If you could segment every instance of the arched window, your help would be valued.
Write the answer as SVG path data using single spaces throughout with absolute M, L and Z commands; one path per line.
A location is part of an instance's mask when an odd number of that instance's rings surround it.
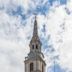
M 34 45 L 32 45 L 32 49 L 34 49 Z
M 36 45 L 36 49 L 38 49 L 38 45 Z
M 34 71 L 33 70 L 33 63 L 30 63 L 30 72 Z

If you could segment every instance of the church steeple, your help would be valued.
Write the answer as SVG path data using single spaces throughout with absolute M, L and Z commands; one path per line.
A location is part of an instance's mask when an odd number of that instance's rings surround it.
M 37 19 L 35 15 L 35 17 L 34 26 L 32 39 L 31 39 L 30 43 L 29 47 L 30 45 L 30 51 L 39 51 L 40 53 L 41 49 L 41 42 L 38 35 L 38 29 L 37 20 L 35 19 Z
M 29 45 L 30 47 L 30 53 L 29 51 L 28 55 L 25 59 L 25 72 L 45 72 L 45 68 L 46 64 L 43 58 L 44 58 L 44 56 L 42 52 L 41 51 L 41 44 L 38 34 L 38 29 L 36 17 L 35 18 L 33 31 L 33 35 Z

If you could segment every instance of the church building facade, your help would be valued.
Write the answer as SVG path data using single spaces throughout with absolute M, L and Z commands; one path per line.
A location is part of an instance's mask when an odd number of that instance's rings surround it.
M 36 16 L 35 19 L 34 24 L 33 35 L 29 45 L 30 49 L 30 51 L 28 55 L 25 59 L 24 64 L 25 62 L 25 72 L 45 72 L 45 68 L 46 64 L 44 60 L 44 56 L 42 52 L 41 51 L 41 45 L 42 45 L 38 35 L 38 29 L 37 25 Z

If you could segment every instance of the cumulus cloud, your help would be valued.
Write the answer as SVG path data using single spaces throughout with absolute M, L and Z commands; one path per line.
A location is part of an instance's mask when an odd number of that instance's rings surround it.
M 3 72 L 24 72 L 24 64 L 23 62 L 25 57 L 29 51 L 29 42 L 32 36 L 33 26 L 34 19 L 34 15 L 31 15 L 35 13 L 37 14 L 38 29 L 39 35 L 39 36 L 43 44 L 42 46 L 42 50 L 45 55 L 45 59 L 47 64 L 46 71 L 47 72 L 51 66 L 51 68 L 53 72 L 52 66 L 54 65 L 54 61 L 55 59 L 58 63 L 55 68 L 56 69 L 60 68 L 62 72 L 63 69 L 63 72 L 69 72 L 69 70 L 72 71 L 72 66 L 71 59 L 72 55 L 71 51 L 72 44 L 71 46 L 72 40 L 72 23 L 71 25 L 72 18 L 72 14 L 71 5 L 72 1 L 70 0 L 69 1 L 65 0 L 64 1 L 60 0 L 51 1 L 49 0 L 28 0 L 9 0 L 0 0 L 0 71 Z M 67 70 L 64 70 L 65 69 Z

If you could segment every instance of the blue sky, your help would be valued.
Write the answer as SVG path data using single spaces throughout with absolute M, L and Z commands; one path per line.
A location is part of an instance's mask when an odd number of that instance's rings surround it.
M 0 0 L 0 72 L 24 72 L 24 62 L 23 64 L 24 59 L 27 55 L 29 51 L 29 43 L 31 39 L 32 35 L 34 22 L 35 14 L 37 15 L 38 31 L 39 36 L 42 43 L 42 52 L 43 52 L 45 56 L 45 60 L 47 64 L 46 67 L 46 72 L 72 72 L 72 61 L 71 63 L 72 57 L 72 0 L 5 0 Z

